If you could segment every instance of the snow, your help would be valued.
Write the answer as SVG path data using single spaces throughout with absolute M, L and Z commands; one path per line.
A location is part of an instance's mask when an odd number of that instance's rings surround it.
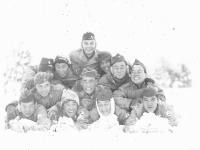
M 174 133 L 124 133 L 121 129 L 101 130 L 95 130 L 87 131 L 89 130 L 77 131 L 76 130 L 61 132 L 54 132 L 50 131 L 44 132 L 34 131 L 30 131 L 26 133 L 22 133 L 14 132 L 10 130 L 3 130 L 1 134 L 3 137 L 3 149 L 10 150 L 16 149 L 24 150 L 57 149 L 61 148 L 72 149 L 83 149 L 92 150 L 113 149 L 117 150 L 134 148 L 145 149 L 161 149 L 166 150 L 170 149 L 193 150 L 200 150 L 199 138 L 200 140 L 200 130 L 199 128 L 200 124 L 197 118 L 199 118 L 199 111 L 200 103 L 198 99 L 193 93 L 198 90 L 190 88 L 191 89 L 164 89 L 165 94 L 167 98 L 167 102 L 174 105 L 175 111 L 181 115 L 181 119 L 178 127 L 174 129 Z

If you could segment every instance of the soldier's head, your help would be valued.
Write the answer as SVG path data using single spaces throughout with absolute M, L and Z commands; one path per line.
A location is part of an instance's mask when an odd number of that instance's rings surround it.
M 81 74 L 81 85 L 83 89 L 86 93 L 90 95 L 91 94 L 94 92 L 96 87 L 98 83 L 98 79 L 97 81 L 98 76 L 97 71 L 93 69 L 89 68 L 84 68 Z
M 157 94 L 158 89 L 156 87 L 150 86 L 146 88 L 145 88 L 142 94 L 142 101 L 144 108 L 147 112 L 154 112 L 156 110 L 158 103 L 158 97 L 157 99 L 158 92 Z
M 146 67 L 141 62 L 136 59 L 132 66 L 131 77 L 132 81 L 136 84 L 140 84 L 143 83 L 147 75 Z
M 41 61 L 39 65 L 39 70 L 37 71 L 41 72 L 45 72 L 49 74 L 51 79 L 53 79 L 54 73 L 54 60 L 49 58 L 44 58 L 44 56 L 41 60 Z
M 129 74 L 129 66 L 127 64 L 125 59 L 122 55 L 118 54 L 116 56 L 112 57 L 110 71 L 111 69 L 111 72 L 115 78 L 120 79 L 124 78 L 125 77 L 128 72 Z
M 65 90 L 67 89 L 64 89 L 63 92 L 61 100 L 61 105 L 65 113 L 68 117 L 74 117 L 76 114 L 78 110 L 79 102 L 79 98 L 77 94 L 73 91 L 69 89 Z
M 107 87 L 103 88 L 102 91 L 101 89 L 97 95 L 97 105 L 99 112 L 100 113 L 104 116 L 108 116 L 110 114 L 111 110 L 111 102 L 112 94 L 111 90 Z
M 69 72 L 69 70 L 70 64 L 68 59 L 64 57 L 60 56 L 56 56 L 54 63 L 55 67 L 55 72 L 62 78 L 66 77 Z
M 82 44 L 81 42 L 82 46 L 82 47 L 86 55 L 89 57 L 93 54 L 96 47 L 96 43 L 95 36 L 94 34 L 90 32 L 87 32 L 83 34 L 82 39 Z
M 50 75 L 45 72 L 38 72 L 34 77 L 34 84 L 37 91 L 42 97 L 46 97 L 49 93 L 51 88 L 50 79 Z
M 30 117 L 32 114 L 33 116 L 33 114 L 35 110 L 35 104 L 36 102 L 33 95 L 29 90 L 25 89 L 24 88 L 22 92 L 21 90 L 21 94 L 19 100 L 19 109 L 25 117 Z
M 106 73 L 109 71 L 111 64 L 111 60 L 112 56 L 109 52 L 105 51 L 101 51 L 98 55 L 98 60 L 100 64 L 101 69 Z

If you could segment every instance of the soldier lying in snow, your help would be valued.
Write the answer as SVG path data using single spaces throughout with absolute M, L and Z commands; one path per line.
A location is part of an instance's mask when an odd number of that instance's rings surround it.
M 13 120 L 9 120 L 9 118 L 6 119 L 7 125 L 8 123 L 8 128 L 10 128 L 15 131 L 20 132 L 26 132 L 29 130 L 34 130 L 45 131 L 49 129 L 51 124 L 50 118 L 49 120 L 47 117 L 47 112 L 45 108 L 45 107 L 40 104 L 37 104 L 32 93 L 29 90 L 25 89 L 24 89 L 21 94 L 20 98 L 19 99 L 19 104 L 17 108 L 16 106 L 17 114 L 18 114 L 16 118 Z
M 142 101 L 138 101 L 134 106 L 128 119 L 127 120 L 127 121 L 124 128 L 125 132 L 128 132 L 130 129 L 137 121 L 139 119 L 146 113 L 152 113 L 156 115 L 157 116 L 161 116 L 159 117 L 168 119 L 168 123 L 172 126 L 177 126 L 180 116 L 176 114 L 175 113 L 173 107 L 174 106 L 168 105 L 164 102 L 158 99 L 158 92 L 156 88 L 154 87 L 148 87 L 146 88 L 145 88 L 142 94 Z
M 53 124 L 54 124 L 51 129 L 55 131 L 59 131 L 66 130 L 70 127 L 75 128 L 79 130 L 85 129 L 87 128 L 87 124 L 89 121 L 89 112 L 83 106 L 79 106 L 79 98 L 77 94 L 73 91 L 69 89 L 64 89 L 63 92 L 62 99 L 61 97 L 61 102 L 59 102 L 55 105 L 53 109 L 51 109 L 52 119 Z

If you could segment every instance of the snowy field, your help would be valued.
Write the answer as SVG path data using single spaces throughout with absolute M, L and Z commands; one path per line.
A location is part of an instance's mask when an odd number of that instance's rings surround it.
M 3 130 L 1 135 L 3 135 L 3 149 L 7 149 L 11 150 L 16 149 L 24 150 L 57 149 L 61 148 L 72 149 L 103 150 L 101 149 L 133 149 L 137 148 L 142 149 L 162 149 L 167 150 L 171 149 L 190 150 L 200 150 L 199 138 L 200 140 L 200 130 L 199 115 L 198 117 L 200 105 L 199 99 L 195 97 L 193 93 L 197 91 L 197 90 L 191 88 L 189 89 L 165 89 L 164 91 L 167 98 L 167 102 L 174 105 L 176 112 L 180 114 L 182 118 L 178 127 L 174 131 L 174 133 L 151 133 L 147 134 L 143 133 L 124 133 L 120 130 L 109 130 L 104 131 L 100 130 L 94 131 L 85 131 L 75 132 L 75 131 L 59 133 L 54 133 L 50 131 L 46 132 L 36 132 L 20 133 L 14 132 L 10 130 Z

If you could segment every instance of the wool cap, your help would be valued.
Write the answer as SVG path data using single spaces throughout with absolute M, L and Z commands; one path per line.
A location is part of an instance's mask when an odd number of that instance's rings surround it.
M 106 51 L 101 51 L 98 55 L 98 61 L 100 64 L 103 60 L 107 60 L 110 59 L 110 61 L 112 57 L 111 53 L 110 53 Z
M 39 65 L 39 71 L 44 72 L 48 71 L 49 70 L 53 72 L 54 70 L 54 65 L 53 67 L 54 63 L 54 60 L 49 58 L 44 58 L 44 56 L 41 60 L 40 64 Z
M 123 58 L 125 57 L 119 54 L 115 55 L 117 56 L 112 57 L 111 61 L 111 65 L 112 65 L 118 62 L 124 62 L 122 61 L 126 62 L 125 58 Z
M 152 86 L 149 86 L 147 87 L 143 90 L 142 95 L 144 97 L 148 97 L 157 96 L 158 94 L 158 89 L 156 87 Z
M 34 101 L 35 104 L 35 100 L 33 95 L 30 90 L 29 90 L 25 88 L 25 89 L 22 90 L 19 98 L 19 103 L 28 103 L 32 101 Z
M 99 76 L 96 70 L 88 67 L 86 68 L 84 68 L 80 76 L 81 77 L 86 76 L 87 77 L 91 77 L 98 78 Z
M 41 84 L 47 81 L 50 81 L 50 75 L 45 72 L 38 72 L 34 77 L 34 85 L 39 84 Z
M 67 103 L 69 101 L 75 101 L 79 106 L 79 98 L 76 92 L 73 91 L 69 89 L 64 89 L 62 94 L 61 101 L 61 106 L 63 107 L 65 103 Z
M 83 34 L 82 41 L 85 40 L 95 40 L 95 35 L 94 34 L 90 32 L 87 32 Z
M 112 97 L 112 92 L 109 87 L 105 87 L 107 86 L 104 87 L 98 92 L 97 97 L 97 101 L 103 101 L 110 100 Z
M 69 60 L 67 58 L 60 56 L 56 56 L 55 60 L 54 61 L 54 65 L 57 63 L 64 63 L 69 64 Z
M 135 61 L 132 66 L 133 67 L 135 65 L 139 65 L 143 67 L 144 68 L 144 72 L 147 73 L 145 65 L 138 60 L 136 58 Z

